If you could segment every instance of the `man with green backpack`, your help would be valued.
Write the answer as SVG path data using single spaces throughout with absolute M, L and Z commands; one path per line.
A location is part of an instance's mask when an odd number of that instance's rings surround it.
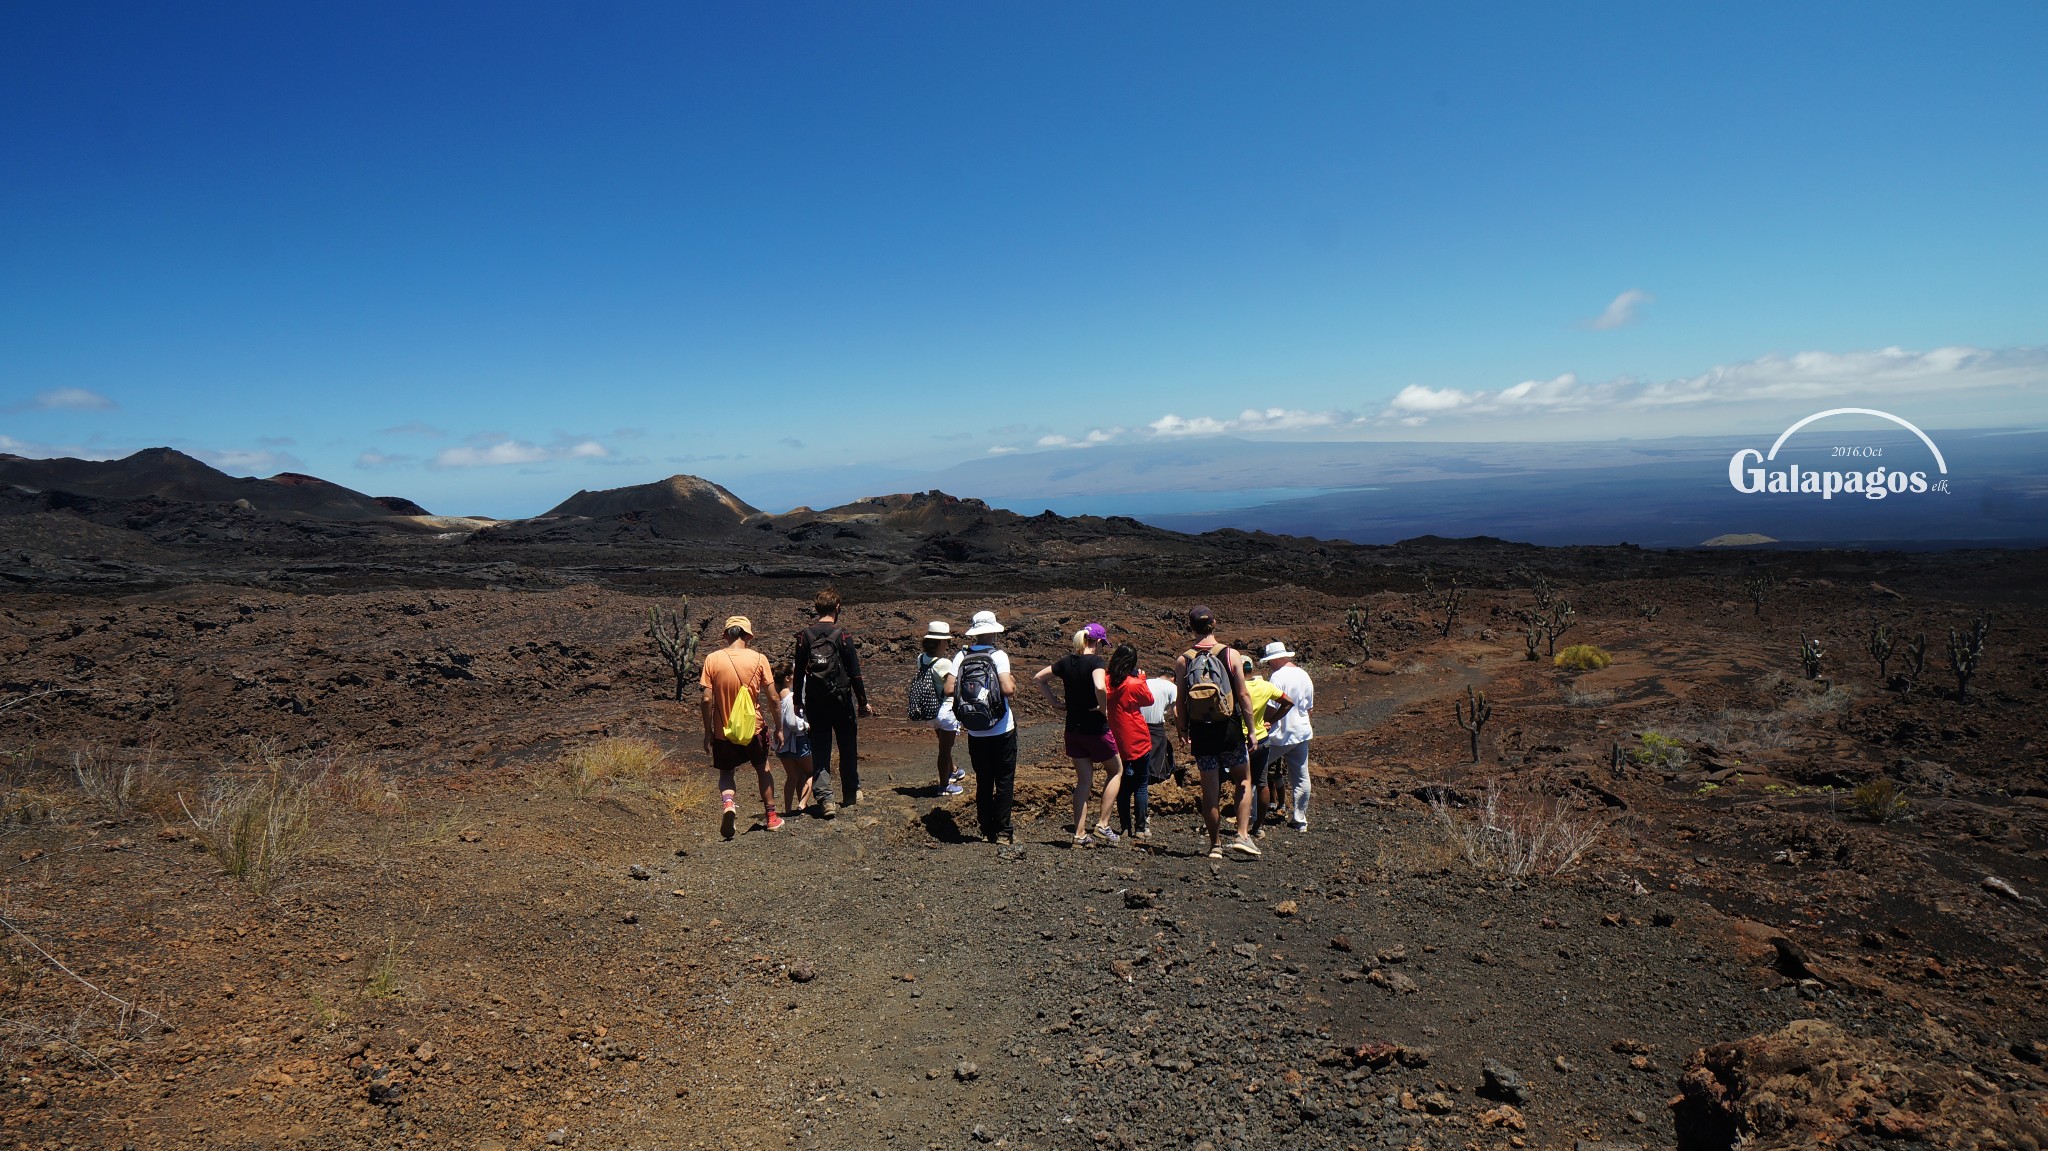
M 704 747 L 719 775 L 722 805 L 720 833 L 728 841 L 736 835 L 735 769 L 747 762 L 754 767 L 766 815 L 763 823 L 769 832 L 781 828 L 783 821 L 775 809 L 773 774 L 768 765 L 768 747 L 780 742 L 780 711 L 772 670 L 766 658 L 751 648 L 752 625 L 747 616 L 735 615 L 727 618 L 723 635 L 729 644 L 705 657 L 700 677 Z

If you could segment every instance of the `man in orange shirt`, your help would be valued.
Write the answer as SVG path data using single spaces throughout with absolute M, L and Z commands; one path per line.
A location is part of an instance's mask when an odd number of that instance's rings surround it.
M 702 690 L 703 745 L 719 775 L 722 802 L 721 835 L 729 841 L 736 833 L 735 771 L 742 763 L 753 764 L 766 813 L 765 828 L 773 832 L 784 823 L 773 804 L 773 774 L 768 765 L 768 746 L 780 742 L 780 710 L 772 671 L 766 657 L 751 649 L 752 625 L 747 616 L 735 615 L 727 618 L 724 635 L 729 645 L 706 656 L 700 677 Z

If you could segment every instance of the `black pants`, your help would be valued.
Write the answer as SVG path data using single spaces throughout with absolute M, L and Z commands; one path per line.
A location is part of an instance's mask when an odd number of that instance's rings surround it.
M 821 691 L 806 691 L 805 716 L 810 723 L 814 762 L 814 800 L 820 804 L 830 802 L 834 795 L 832 783 L 833 749 L 835 737 L 841 761 L 841 802 L 856 802 L 860 789 L 858 766 L 857 723 L 856 704 L 851 695 L 837 696 Z
M 992 842 L 1002 835 L 1010 834 L 1017 755 L 1017 735 L 1014 729 L 1004 734 L 992 736 L 967 736 L 970 763 L 976 778 L 976 810 L 979 827 L 983 838 Z

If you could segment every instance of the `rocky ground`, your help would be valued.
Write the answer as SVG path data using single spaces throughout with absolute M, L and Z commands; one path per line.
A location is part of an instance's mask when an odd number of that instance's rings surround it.
M 1162 1147 L 2039 1146 L 2047 1126 L 2048 766 L 2043 753 L 2042 555 L 1717 557 L 1433 543 L 1347 552 L 1328 581 L 1273 579 L 1210 598 L 1234 640 L 1289 639 L 1319 681 L 1316 817 L 1308 834 L 1274 831 L 1260 860 L 1205 858 L 1185 794 L 1167 784 L 1149 846 L 1070 850 L 1055 718 L 1027 695 L 1020 844 L 1006 851 L 972 841 L 971 805 L 932 794 L 929 737 L 893 717 L 922 622 L 994 607 L 1021 666 L 1048 661 L 1082 619 L 1104 618 L 1153 663 L 1173 650 L 1195 567 L 1159 577 L 1086 565 L 957 587 L 878 583 L 850 609 L 885 715 L 865 725 L 867 801 L 841 817 L 720 841 L 696 746 L 694 700 L 679 702 L 645 632 L 649 577 L 595 551 L 517 587 L 449 573 L 378 583 L 356 559 L 338 586 L 255 579 L 241 559 L 193 579 L 187 546 L 166 540 L 148 579 L 100 585 L 76 539 L 39 550 L 0 609 L 6 964 L 0 975 L 0 1146 Z M 190 818 L 213 778 L 309 780 L 310 841 L 266 883 L 228 877 Z M 1577 868 L 1513 883 L 1483 860 L 1475 813 L 1491 788 L 1526 829 L 1572 823 L 1601 831 Z M 1538 573 L 1577 607 L 1569 642 L 1599 643 L 1615 663 L 1580 673 L 1525 659 L 1518 618 Z M 745 610 L 770 635 L 796 627 L 809 582 L 698 574 L 690 622 Z M 646 740 L 671 758 L 650 773 L 578 782 L 563 757 L 604 740 Z M 1872 620 L 1930 638 L 1927 669 L 1903 692 L 1861 650 Z M 1969 700 L 1955 698 L 1944 641 L 1983 612 L 1992 622 Z M 1470 686 L 1495 706 L 1475 765 L 1451 711 Z M 1459 616 L 1445 629 L 1421 571 L 1468 574 Z M 1852 790 L 1876 779 L 1899 788 L 1901 819 L 1869 819 Z M 1820 680 L 1801 673 L 1802 632 L 1827 649 Z M 1344 626 L 1353 604 L 1367 620 L 1369 654 Z M 1758 568 L 1772 577 L 1760 612 L 1745 591 Z M 37 539 L 91 531 L 44 519 Z

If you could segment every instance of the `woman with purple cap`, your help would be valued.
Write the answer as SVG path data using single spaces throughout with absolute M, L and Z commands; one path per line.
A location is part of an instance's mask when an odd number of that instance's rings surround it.
M 1073 843 L 1076 847 L 1090 846 L 1098 841 L 1114 843 L 1121 837 L 1107 823 L 1115 808 L 1123 767 L 1108 722 L 1108 686 L 1105 662 L 1097 650 L 1108 639 L 1105 625 L 1092 621 L 1073 635 L 1072 652 L 1042 670 L 1034 677 L 1040 691 L 1055 707 L 1064 704 L 1065 720 L 1064 740 L 1066 753 L 1073 763 L 1077 775 L 1072 799 L 1074 820 Z M 1093 773 L 1096 766 L 1104 766 L 1107 771 L 1099 820 L 1091 838 L 1086 825 L 1087 806 L 1093 787 Z M 1049 686 L 1055 677 L 1063 684 L 1064 702 Z

